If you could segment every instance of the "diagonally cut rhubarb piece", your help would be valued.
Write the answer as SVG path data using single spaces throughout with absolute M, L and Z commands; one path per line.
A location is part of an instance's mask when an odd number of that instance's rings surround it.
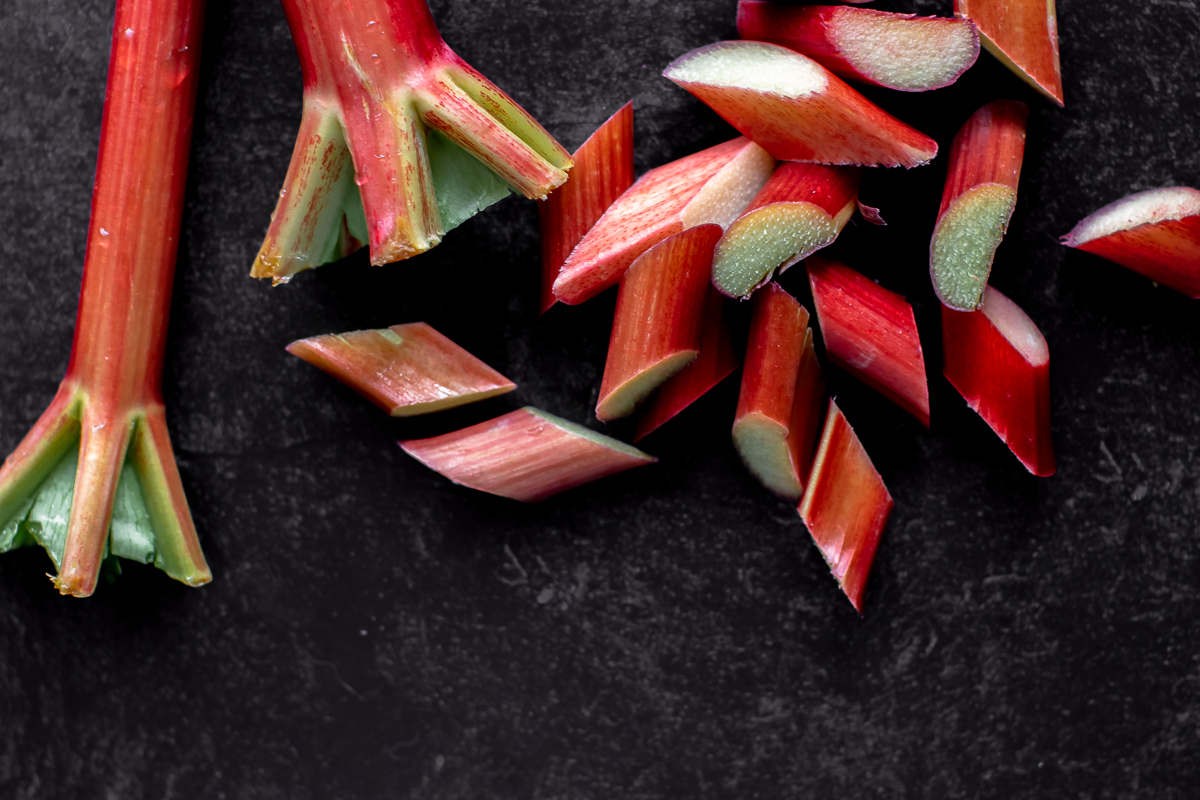
M 700 99 L 736 128 L 778 159 L 867 166 L 918 166 L 928 163 L 937 153 L 936 142 L 883 111 L 812 59 L 778 45 L 749 41 L 727 41 L 705 46 L 686 54 L 667 67 L 664 75 Z
M 1021 102 L 1001 100 L 985 105 L 973 114 L 958 133 L 952 145 L 943 196 L 930 247 L 930 270 L 934 288 L 942 303 L 955 310 L 970 311 L 978 307 L 990 272 L 995 253 L 1005 233 L 1015 205 L 1024 149 L 1028 108 Z
M 331 261 L 368 241 L 371 263 L 379 265 L 414 256 L 436 245 L 445 231 L 504 192 L 493 176 L 530 198 L 542 198 L 564 181 L 572 162 L 566 151 L 520 106 L 454 53 L 443 40 L 424 0 L 358 0 L 354 3 L 323 0 L 282 0 L 300 59 L 304 78 L 304 113 L 292 160 L 271 223 L 251 274 L 280 283 L 300 271 Z M 457 202 L 448 204 L 443 195 L 457 187 L 438 187 L 437 161 L 442 160 L 452 184 L 464 183 Z M 482 197 L 473 208 L 462 209 L 462 202 Z
M 1039 329 L 1017 305 L 991 286 L 985 290 L 982 307 L 976 312 L 959 312 L 942 307 L 944 375 L 966 400 L 969 407 L 977 412 L 997 434 L 1030 472 L 1038 476 L 1054 475 L 1056 466 L 1050 423 L 1049 364 L 1048 346 Z
M 558 301 L 552 288 L 561 268 L 573 250 L 604 213 L 634 182 L 633 141 L 633 104 L 630 100 L 589 137 L 573 155 L 575 164 L 566 182 L 538 205 L 541 237 L 542 282 L 540 313 L 544 313 Z
M 629 265 L 650 247 L 679 232 L 702 224 L 717 224 L 723 228 L 732 223 L 767 181 L 776 161 L 760 147 L 743 137 L 713 147 L 650 171 L 619 197 L 586 235 L 563 265 L 553 288 L 558 299 L 568 305 L 582 303 L 618 282 Z
M 558 493 L 625 470 L 656 462 L 656 458 L 628 445 L 532 407 L 526 407 L 486 422 L 437 437 L 399 442 L 404 451 L 425 465 L 460 485 L 524 502 L 538 502 Z
M 596 409 L 597 418 L 604 422 L 630 415 L 655 389 L 698 357 L 701 345 L 713 250 L 721 234 L 720 225 L 704 224 L 672 236 L 644 253 L 627 270 L 621 280 L 605 368 Z
M 343 382 L 395 417 L 408 417 L 456 407 L 506 393 L 516 388 L 515 384 L 424 322 L 415 322 L 378 330 L 367 330 L 317 336 L 290 343 L 286 350 Z
M 1062 240 L 1065 245 L 1100 256 L 1137 272 L 1195 299 L 1200 299 L 1200 191 L 1186 187 L 1170 187 L 1136 193 L 1106 206 L 1084 219 Z
M 702 336 L 696 360 L 665 382 L 644 405 L 638 419 L 634 441 L 639 441 L 685 409 L 732 373 L 742 361 L 734 349 L 731 332 L 726 315 L 726 298 L 710 286 L 704 316 Z
M 196 587 L 211 580 L 187 504 L 166 427 L 161 378 L 196 93 L 203 10 L 200 0 L 166 3 L 149 0 L 117 0 L 87 248 L 72 353 L 66 376 L 48 409 L 0 468 L 0 538 L 10 546 L 39 542 L 51 553 L 59 572 L 53 583 L 63 595 L 90 596 L 106 554 L 131 555 L 118 541 L 129 541 L 127 526 L 133 524 L 146 547 L 135 548 L 137 559 L 152 562 L 176 579 Z M 64 459 L 78 458 L 73 474 L 69 464 L 59 471 Z M 39 507 L 54 512 L 40 517 Z
M 954 16 L 973 21 L 978 28 L 984 47 L 1004 65 L 1031 86 L 1060 106 L 1064 106 L 1055 5 L 1055 0 L 954 0 Z
M 838 262 L 814 256 L 805 261 L 821 331 L 830 361 L 856 377 L 898 405 L 928 428 L 930 424 L 930 403 L 923 353 L 912 307 L 902 296 L 880 286 L 856 271 Z
M 919 92 L 945 87 L 955 82 L 977 59 L 980 47 L 979 34 L 974 24 L 968 20 L 917 16 L 841 6 L 789 6 L 763 0 L 740 0 L 738 8 L 738 30 L 740 38 L 778 44 L 808 56 L 842 78 L 902 91 Z
M 846 596 L 861 615 L 866 584 L 881 536 L 894 505 L 891 497 L 858 438 L 834 401 L 830 400 L 824 427 L 809 481 L 797 510 Z
M 795 263 L 834 241 L 858 206 L 857 195 L 861 177 L 860 168 L 791 162 L 780 165 L 746 210 L 725 232 L 714 255 L 712 282 L 719 290 L 730 297 L 745 298 L 768 281 L 777 271 L 781 274 Z
M 807 310 L 776 283 L 769 283 L 755 298 L 738 406 L 732 431 L 735 447 L 747 468 L 769 489 L 784 499 L 799 501 L 810 473 L 825 400 L 825 382 L 815 354 Z

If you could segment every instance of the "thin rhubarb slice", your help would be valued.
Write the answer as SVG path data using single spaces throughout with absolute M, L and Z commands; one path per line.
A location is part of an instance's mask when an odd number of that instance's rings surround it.
M 336 259 L 369 243 L 371 264 L 379 265 L 414 256 L 438 244 L 447 229 L 505 193 L 508 185 L 530 198 L 540 199 L 565 181 L 572 158 L 525 110 L 454 53 L 444 42 L 424 0 L 358 0 L 354 3 L 319 0 L 282 0 L 300 59 L 304 80 L 304 112 L 290 167 L 264 242 L 250 274 L 284 283 L 298 272 Z
M 976 312 L 959 312 L 942 307 L 943 374 L 1032 474 L 1039 476 L 1054 475 L 1056 466 L 1050 423 L 1049 354 L 1046 341 L 1033 321 L 1010 299 L 990 286 L 985 291 L 982 307 Z
M 598 419 L 605 422 L 630 415 L 654 390 L 697 358 L 700 352 L 713 250 L 721 234 L 720 225 L 706 224 L 679 233 L 656 245 L 638 258 L 622 277 L 596 413 Z
M 856 271 L 838 262 L 814 256 L 805 261 L 816 309 L 817 317 L 830 361 L 845 370 L 895 403 L 928 428 L 930 424 L 930 402 L 923 353 L 912 307 L 902 296 L 880 286 Z
M 633 141 L 633 105 L 631 100 L 607 120 L 573 155 L 575 164 L 566 182 L 539 204 L 541 241 L 542 281 L 540 312 L 544 313 L 558 301 L 552 287 L 571 252 L 607 210 L 634 182 Z
M 814 60 L 778 45 L 749 41 L 727 41 L 704 46 L 681 57 L 668 66 L 663 74 L 710 106 L 727 121 L 778 159 L 848 165 L 913 167 L 928 163 L 937 153 L 937 142 L 880 109 Z
M 1002 100 L 985 105 L 973 114 L 958 133 L 952 145 L 945 187 L 930 247 L 930 270 L 934 288 L 942 303 L 955 310 L 970 311 L 979 306 L 996 251 L 1005 233 L 1015 205 L 1024 149 L 1028 108 L 1021 102 Z
M 738 30 L 740 38 L 778 44 L 808 56 L 842 78 L 902 91 L 919 92 L 945 87 L 955 82 L 977 59 L 980 48 L 979 34 L 974 24 L 968 20 L 917 16 L 841 6 L 789 6 L 763 0 L 740 0 L 738 8 Z
M 626 444 L 535 408 L 526 407 L 486 422 L 438 437 L 398 442 L 404 451 L 425 465 L 460 485 L 523 502 L 538 502 L 566 490 L 636 467 L 656 462 L 656 458 Z
M 779 166 L 746 210 L 725 232 L 714 255 L 712 282 L 719 290 L 730 297 L 747 298 L 756 289 L 797 262 L 835 241 L 858 205 L 857 196 L 861 175 L 859 168 L 788 162 Z
M 809 481 L 798 510 L 813 539 L 845 594 L 861 615 L 866 585 L 881 536 L 894 505 L 893 500 L 857 436 L 834 401 L 830 400 L 824 427 Z
M 515 384 L 424 322 L 415 322 L 382 329 L 323 335 L 299 340 L 288 345 L 287 351 L 310 363 L 346 384 L 394 417 L 414 416 L 460 406 L 509 392 L 516 388 Z
M 771 283 L 755 296 L 738 406 L 732 431 L 734 445 L 747 468 L 766 487 L 784 499 L 799 500 L 809 479 L 825 396 L 825 382 L 815 354 L 807 309 L 775 283 Z
M 1135 193 L 1106 206 L 1084 219 L 1062 240 L 1064 244 L 1108 259 L 1195 299 L 1200 299 L 1200 191 L 1186 187 L 1171 187 Z
M 978 28 L 984 47 L 1003 64 L 1028 84 L 1060 106 L 1064 105 L 1055 4 L 1055 0 L 954 0 L 954 16 L 973 21 Z
M 713 147 L 650 171 L 619 197 L 584 237 L 563 265 L 553 287 L 557 299 L 567 304 L 582 303 L 618 282 L 629 265 L 652 246 L 677 233 L 704 224 L 716 224 L 724 228 L 734 221 L 767 181 L 775 165 L 775 159 L 744 136 Z
M 704 316 L 702 336 L 696 360 L 665 382 L 644 405 L 639 415 L 634 440 L 637 442 L 677 415 L 726 378 L 741 364 L 741 359 L 734 348 L 726 311 L 727 302 L 723 295 L 710 286 Z

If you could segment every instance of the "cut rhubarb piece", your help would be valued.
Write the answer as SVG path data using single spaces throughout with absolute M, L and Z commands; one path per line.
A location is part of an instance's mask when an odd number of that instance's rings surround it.
M 749 41 L 727 41 L 706 46 L 686 54 L 669 65 L 663 74 L 693 94 L 777 159 L 849 165 L 914 167 L 928 163 L 937 153 L 936 142 L 877 107 L 814 60 L 778 45 Z
M 985 290 L 982 308 L 975 312 L 958 312 L 942 307 L 944 375 L 969 404 L 997 434 L 1030 472 L 1038 476 L 1054 475 L 1056 467 L 1050 424 L 1049 363 L 1048 346 L 1039 329 L 1017 305 L 991 286 Z
M 1003 64 L 1028 84 L 1060 106 L 1064 106 L 1055 5 L 1055 0 L 954 0 L 954 16 L 973 21 L 978 28 L 984 47 Z
M 980 47 L 979 33 L 969 20 L 927 17 L 837 6 L 789 6 L 763 0 L 740 0 L 738 8 L 738 33 L 744 39 L 775 43 L 808 56 L 842 78 L 902 91 L 919 92 L 945 87 L 955 82 L 977 59 Z
M 622 278 L 617 300 L 608 353 L 596 411 L 597 418 L 604 422 L 630 415 L 655 389 L 698 357 L 701 345 L 713 250 L 722 233 L 719 225 L 704 224 L 675 235 L 649 249 L 631 265 Z
M 486 422 L 438 437 L 398 442 L 406 453 L 457 484 L 493 494 L 525 502 L 538 502 L 558 493 L 625 470 L 656 462 L 656 458 L 626 444 L 532 407 L 526 407 Z
M 739 401 L 732 432 L 735 447 L 747 468 L 769 489 L 784 499 L 799 501 L 809 477 L 825 398 L 825 382 L 815 354 L 807 310 L 777 284 L 771 283 L 755 296 Z
M 300 59 L 304 80 L 304 112 L 292 159 L 271 223 L 251 274 L 280 283 L 302 270 L 332 261 L 368 242 L 372 264 L 379 265 L 414 256 L 438 244 L 445 231 L 507 192 L 507 186 L 538 200 L 564 182 L 572 161 L 566 151 L 520 106 L 455 54 L 443 41 L 424 0 L 360 0 L 354 3 L 319 0 L 282 0 Z
M 736 370 L 742 361 L 734 349 L 726 312 L 727 303 L 723 295 L 709 286 L 701 340 L 697 359 L 664 383 L 645 404 L 639 416 L 634 441 L 639 441 L 685 409 Z
M 816 309 L 817 317 L 830 361 L 845 370 L 895 403 L 928 428 L 930 424 L 930 403 L 923 353 L 912 307 L 902 296 L 880 286 L 856 271 L 838 262 L 814 256 L 805 261 Z
M 1200 191 L 1186 187 L 1171 187 L 1135 193 L 1106 206 L 1084 219 L 1062 240 L 1064 244 L 1108 259 L 1195 299 L 1200 299 Z
M 48 409 L 0 469 L 0 549 L 39 542 L 50 553 L 59 573 L 52 581 L 61 593 L 85 597 L 93 592 L 103 560 L 111 553 L 153 563 L 176 579 L 195 587 L 211 580 L 187 504 L 166 427 L 161 380 L 196 93 L 203 4 L 197 0 L 163 3 L 146 0 L 117 0 L 87 248 L 71 358 L 65 377 Z M 133 539 L 142 545 L 125 547 Z
M 956 310 L 969 311 L 978 307 L 991 270 L 995 252 L 1005 233 L 1015 205 L 1024 149 L 1028 108 L 1021 102 L 1001 100 L 987 104 L 974 113 L 957 135 L 952 145 L 945 187 L 930 248 L 930 271 L 935 290 L 943 304 Z
M 460 406 L 509 392 L 516 388 L 515 384 L 427 324 L 416 322 L 378 330 L 367 330 L 317 336 L 293 342 L 286 350 L 346 384 L 394 417 L 415 416 Z
M 719 290 L 730 297 L 747 298 L 756 289 L 797 262 L 834 241 L 858 206 L 857 195 L 862 173 L 858 168 L 789 162 L 780 165 L 744 213 L 725 232 L 714 255 L 712 282 Z
M 830 400 L 824 428 L 808 484 L 798 508 L 801 517 L 846 596 L 860 614 L 867 581 L 881 536 L 894 505 L 893 500 L 855 433 L 834 401 Z
M 558 300 L 572 305 L 584 302 L 617 283 L 630 264 L 650 247 L 679 232 L 704 224 L 715 224 L 725 228 L 737 218 L 766 182 L 775 166 L 775 159 L 747 138 L 738 138 L 652 170 L 621 195 L 584 237 L 563 265 L 553 288 Z
M 607 210 L 634 182 L 633 141 L 633 105 L 631 100 L 604 123 L 573 155 L 575 164 L 567 181 L 556 191 L 539 204 L 541 242 L 542 284 L 540 312 L 545 313 L 557 300 L 554 294 L 553 285 L 571 252 Z

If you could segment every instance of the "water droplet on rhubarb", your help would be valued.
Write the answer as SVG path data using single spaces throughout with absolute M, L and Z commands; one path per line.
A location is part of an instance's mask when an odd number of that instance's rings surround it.
M 124 33 L 126 39 L 132 39 L 134 35 L 134 30 L 131 28 L 127 28 Z

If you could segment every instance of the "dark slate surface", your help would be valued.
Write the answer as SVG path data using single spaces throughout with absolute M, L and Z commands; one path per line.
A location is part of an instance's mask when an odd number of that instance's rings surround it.
M 1028 311 L 1051 343 L 1058 476 L 1032 479 L 939 375 L 939 326 L 925 256 L 945 166 L 869 174 L 863 194 L 891 224 L 852 227 L 831 252 L 911 298 L 926 346 L 934 415 L 930 432 L 840 373 L 831 382 L 896 499 L 860 620 L 840 594 L 792 508 L 771 498 L 742 471 L 727 436 L 737 388 L 729 383 L 645 443 L 663 462 L 530 508 L 457 488 L 400 453 L 395 439 L 444 432 L 528 403 L 591 425 L 613 296 L 538 317 L 536 208 L 514 198 L 476 218 L 420 259 L 376 270 L 360 255 L 273 289 L 246 277 L 285 170 L 301 108 L 299 67 L 277 2 L 211 3 L 165 384 L 171 433 L 215 582 L 193 591 L 138 566 L 85 602 L 58 598 L 38 550 L 0 557 L 0 796 L 14 798 L 209 798 L 1188 797 L 1200 780 L 1200 330 L 1193 301 L 1055 241 L 1087 213 L 1134 190 L 1200 182 L 1200 9 L 1194 1 L 1059 0 L 1067 109 L 1039 99 L 986 55 L 956 87 L 922 96 L 867 93 L 944 145 L 973 108 L 999 96 L 1031 103 L 1030 137 L 1016 213 L 993 282 Z M 11 451 L 50 399 L 67 363 L 83 255 L 113 3 L 78 0 L 0 1 L 0 371 L 0 451 Z M 561 3 L 557 0 L 435 1 L 446 39 L 573 149 L 624 100 L 635 98 L 638 171 L 729 137 L 726 125 L 658 74 L 674 56 L 735 32 L 733 1 Z M 515 395 L 420 421 L 395 421 L 282 349 L 297 336 L 425 319 L 521 384 Z M 949 14 L 948 1 L 880 3 L 880 8 Z

